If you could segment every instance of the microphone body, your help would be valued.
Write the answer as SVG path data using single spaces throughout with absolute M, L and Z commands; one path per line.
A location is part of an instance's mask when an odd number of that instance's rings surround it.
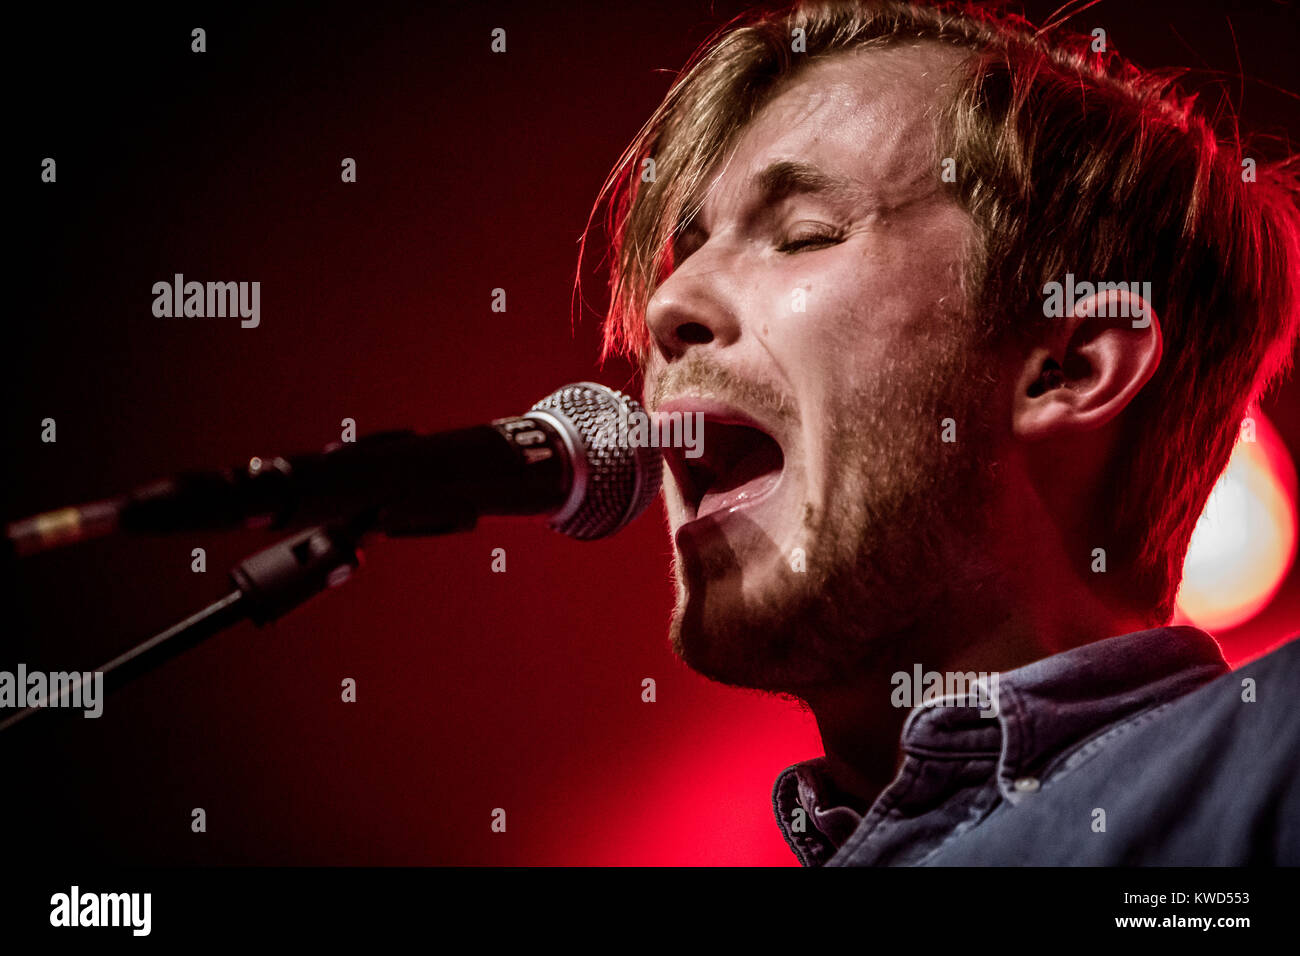
M 626 425 L 630 415 L 644 414 L 634 399 L 595 383 L 580 383 L 559 389 L 522 416 L 499 419 L 489 424 L 427 435 L 406 431 L 386 431 L 328 447 L 324 452 L 281 458 L 252 458 L 246 467 L 183 474 L 146 485 L 117 498 L 39 515 L 9 525 L 9 543 L 21 555 L 115 531 L 141 535 L 247 527 L 294 528 L 364 517 L 370 526 L 391 536 L 447 533 L 470 529 L 482 515 L 548 515 L 554 528 L 582 540 L 611 535 L 641 513 L 658 492 L 663 468 L 657 449 L 628 447 Z
M 337 444 L 320 453 L 270 459 L 252 458 L 246 468 L 185 474 L 144 486 L 126 497 L 118 515 L 120 529 L 132 535 L 223 529 L 249 525 L 280 529 L 311 526 L 347 515 L 374 512 L 375 528 L 391 535 L 436 534 L 468 529 L 480 515 L 548 514 L 564 505 L 573 467 L 557 429 L 550 422 L 522 417 L 426 436 L 410 431 L 390 431 L 363 436 L 355 442 Z

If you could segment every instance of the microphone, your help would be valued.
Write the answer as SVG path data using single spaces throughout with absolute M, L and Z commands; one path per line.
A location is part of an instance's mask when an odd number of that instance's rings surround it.
M 596 383 L 584 382 L 564 386 L 535 404 L 526 414 L 464 429 L 425 435 L 409 431 L 383 432 L 327 447 L 323 452 L 284 458 L 252 458 L 246 466 L 210 472 L 191 472 L 150 484 L 115 498 L 42 514 L 8 524 L 8 540 L 15 553 L 25 555 L 118 531 L 130 534 L 157 534 L 248 527 L 292 528 L 363 517 L 375 528 L 391 536 L 440 534 L 471 529 L 482 515 L 547 515 L 552 528 L 583 541 L 612 535 L 642 513 L 659 491 L 663 464 L 657 447 L 631 447 L 627 439 L 627 421 L 645 414 L 635 399 Z

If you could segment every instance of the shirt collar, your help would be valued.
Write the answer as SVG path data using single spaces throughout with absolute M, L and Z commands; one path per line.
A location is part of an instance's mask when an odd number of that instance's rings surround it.
M 996 676 L 996 716 L 987 707 L 942 696 L 913 708 L 904 725 L 899 744 L 906 756 L 919 760 L 950 760 L 955 756 L 986 757 L 995 762 L 996 785 L 1001 797 L 1014 804 L 1023 799 L 1022 788 L 1031 788 L 1056 757 L 1116 721 L 1182 695 L 1230 670 L 1212 636 L 1195 627 L 1179 626 L 1144 630 L 1083 645 Z M 823 863 L 852 833 L 865 815 L 840 793 L 829 778 L 823 757 L 789 766 L 778 779 L 773 792 L 774 811 L 788 843 L 805 865 Z M 916 793 L 914 785 L 906 796 L 909 805 L 943 801 L 947 793 Z M 897 779 L 876 801 L 898 801 Z

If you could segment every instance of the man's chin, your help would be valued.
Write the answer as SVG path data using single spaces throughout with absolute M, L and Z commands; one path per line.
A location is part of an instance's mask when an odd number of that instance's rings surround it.
M 770 589 L 758 596 L 747 594 L 738 574 L 733 577 L 712 578 L 704 587 L 686 588 L 674 612 L 670 627 L 670 641 L 673 651 L 682 662 L 702 676 L 727 685 L 781 693 L 795 693 L 826 675 L 814 672 L 819 658 L 816 648 L 805 643 L 813 633 L 808 618 L 809 602 L 788 587 L 788 582 L 773 581 Z
M 731 624 L 721 626 L 696 618 L 688 618 L 679 610 L 674 614 L 670 630 L 670 641 L 674 653 L 686 666 L 707 679 L 732 686 L 756 689 L 767 689 L 769 675 L 764 674 L 737 644 Z

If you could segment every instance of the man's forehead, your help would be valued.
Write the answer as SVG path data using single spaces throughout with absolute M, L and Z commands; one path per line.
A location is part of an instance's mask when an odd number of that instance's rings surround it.
M 958 51 L 929 43 L 910 47 L 891 47 L 839 53 L 810 65 L 783 82 L 739 136 L 731 157 L 710 176 L 710 198 L 719 200 L 767 190 L 774 172 L 794 164 L 846 181 L 860 192 L 885 200 L 910 190 L 914 183 L 931 180 L 935 161 L 935 115 L 952 94 L 952 71 L 963 57 Z

